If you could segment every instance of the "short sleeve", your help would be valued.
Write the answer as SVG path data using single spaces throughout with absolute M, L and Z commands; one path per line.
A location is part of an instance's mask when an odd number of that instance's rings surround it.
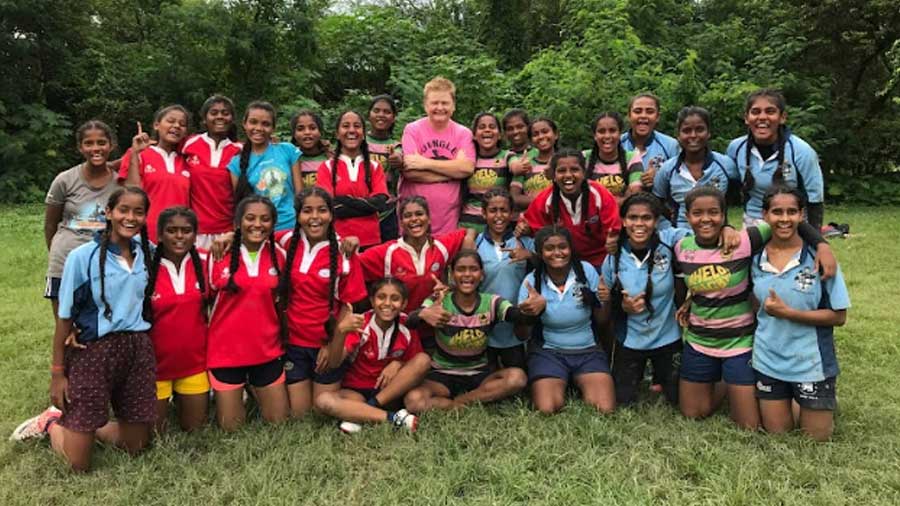
M 349 263 L 349 273 L 341 277 L 339 284 L 339 298 L 341 302 L 350 303 L 355 303 L 366 298 L 367 294 L 362 269 L 358 255 L 354 254 L 350 259 L 343 259 L 341 260 Z
M 447 251 L 448 255 L 448 261 L 456 255 L 461 248 L 466 236 L 467 229 L 461 228 L 456 230 L 437 236 L 435 240 L 443 244 Z
M 729 181 L 734 182 L 740 182 L 741 177 L 738 171 L 737 166 L 733 158 L 727 157 L 720 157 L 719 161 L 722 165 L 725 174 Z
M 236 177 L 240 177 L 240 161 L 242 156 L 239 152 L 230 160 L 227 167 L 229 172 Z
M 371 170 L 371 189 L 370 194 L 371 196 L 378 195 L 389 195 L 388 191 L 385 171 L 381 164 L 377 162 L 372 163 Z
M 118 173 L 118 180 L 121 182 L 126 180 L 128 176 L 129 167 L 130 163 L 130 159 L 132 152 L 131 148 L 128 148 L 121 159 L 120 165 Z M 142 169 L 143 168 L 139 167 L 139 173 L 142 173 Z
M 58 318 L 71 319 L 73 316 L 73 311 L 75 292 L 82 285 L 89 282 L 87 264 L 90 260 L 92 256 L 92 250 L 79 248 L 71 252 L 66 259 L 59 289 L 58 308 Z
M 520 237 L 518 239 L 522 246 L 530 252 L 535 254 L 535 243 L 533 237 Z
M 66 171 L 57 175 L 52 182 L 45 199 L 45 204 L 50 205 L 65 205 L 67 190 Z
M 476 156 L 472 133 L 469 129 L 463 126 L 460 126 L 460 132 L 459 137 L 460 149 L 462 149 L 467 159 L 473 162 L 476 160 Z
M 420 353 L 424 352 L 418 332 L 413 329 L 407 329 L 409 333 L 409 340 L 403 356 L 401 360 L 405 362 L 410 360 Z
M 417 123 L 416 121 L 405 126 L 403 131 L 401 144 L 404 155 L 414 154 L 418 154 L 418 147 L 416 127 Z
M 828 296 L 829 305 L 832 310 L 843 310 L 851 308 L 850 297 L 839 265 L 835 276 L 823 282 L 823 286 L 827 292 Z
M 805 144 L 794 143 L 794 147 L 796 156 L 797 173 L 798 181 L 802 180 L 803 187 L 807 195 L 808 202 L 814 204 L 824 202 L 824 185 L 822 171 L 819 162 L 818 156 L 812 148 Z
M 660 170 L 656 173 L 654 177 L 652 193 L 656 196 L 662 199 L 668 199 L 670 195 L 670 185 L 669 185 L 671 169 L 677 161 L 677 158 L 675 162 L 668 162 L 664 163 Z
M 592 292 L 596 292 L 599 286 L 600 277 L 596 270 L 593 266 L 586 262 L 582 261 L 581 263 L 585 273 L 585 277 L 589 288 Z
M 283 142 L 277 144 L 279 150 L 287 163 L 288 167 L 289 167 L 296 163 L 302 154 L 302 153 L 298 147 L 291 143 Z
M 505 321 L 507 316 L 508 311 L 513 307 L 512 303 L 502 297 L 496 296 L 493 302 L 493 309 L 495 317 L 494 322 Z
M 332 186 L 331 160 L 326 160 L 321 163 L 317 169 L 316 186 L 319 186 L 333 196 L 334 194 L 334 190 Z
M 385 243 L 369 249 L 358 255 L 361 270 L 364 280 L 369 282 L 373 282 L 386 276 L 384 272 L 386 259 L 385 257 L 388 248 L 391 243 Z
M 615 284 L 614 275 L 614 265 L 615 260 L 614 255 L 607 255 L 601 267 L 601 276 L 604 282 L 607 287 L 611 287 Z
M 361 339 L 359 332 L 350 332 L 345 336 L 344 349 L 348 354 L 354 353 L 359 346 Z
M 635 155 L 634 151 L 629 151 L 627 157 L 626 178 L 629 184 L 640 182 L 641 176 L 645 170 L 640 157 Z

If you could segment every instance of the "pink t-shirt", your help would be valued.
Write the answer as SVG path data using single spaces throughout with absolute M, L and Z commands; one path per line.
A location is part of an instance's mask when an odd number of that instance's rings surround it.
M 403 129 L 402 146 L 404 154 L 417 154 L 433 160 L 451 160 L 457 158 L 457 153 L 461 148 L 468 159 L 474 161 L 476 157 L 471 130 L 451 120 L 446 128 L 439 132 L 434 131 L 426 116 L 409 124 Z M 429 205 L 432 233 L 439 234 L 451 232 L 457 228 L 461 205 L 460 184 L 459 180 L 437 183 L 417 183 L 405 180 L 401 177 L 399 188 L 400 199 L 410 196 L 419 195 L 425 198 Z

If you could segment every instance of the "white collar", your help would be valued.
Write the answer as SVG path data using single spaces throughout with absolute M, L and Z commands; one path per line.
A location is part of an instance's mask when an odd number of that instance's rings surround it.
M 376 345 L 378 352 L 378 360 L 384 360 L 390 352 L 390 341 L 389 337 L 395 331 L 396 323 L 392 322 L 391 326 L 386 330 L 383 331 L 377 323 L 374 311 L 364 333 L 363 339 L 367 340 L 370 335 L 374 333 L 376 340 Z
M 686 163 L 682 163 L 679 168 L 679 175 L 691 183 L 695 185 L 697 184 L 697 181 L 692 174 Z
M 339 157 L 339 160 L 343 161 L 346 165 L 349 177 L 352 182 L 356 182 L 358 180 L 360 168 L 364 160 L 361 154 L 352 159 L 345 155 L 341 154 Z M 336 168 L 332 166 L 332 170 L 336 170 Z
M 572 220 L 573 225 L 577 225 L 581 223 L 582 218 L 581 213 L 581 203 L 583 196 L 582 194 L 579 194 L 574 203 L 560 193 L 560 198 L 565 207 L 569 214 Z
M 802 253 L 802 248 L 785 264 L 784 268 L 780 270 L 768 261 L 768 256 L 767 251 L 764 247 L 760 257 L 759 267 L 761 271 L 768 273 L 779 275 L 784 273 L 800 265 L 800 257 Z
M 259 273 L 260 261 L 267 245 L 268 239 L 262 243 L 256 253 L 256 258 L 254 259 L 251 257 L 245 245 L 241 244 L 240 250 L 242 259 L 246 267 L 247 273 L 249 277 L 258 277 Z
M 313 246 L 311 246 L 304 232 L 301 229 L 300 234 L 300 239 L 303 244 L 303 253 L 299 267 L 299 271 L 304 274 L 307 274 L 313 262 L 320 251 L 329 245 L 329 240 L 324 240 L 320 241 Z
M 773 151 L 772 155 L 767 159 L 764 160 L 756 145 L 754 145 L 751 150 L 751 154 L 752 154 L 763 164 L 776 159 L 778 156 L 779 152 L 777 149 Z
M 175 174 L 175 162 L 176 158 L 179 154 L 176 149 L 168 153 L 157 145 L 153 145 L 149 147 L 160 155 L 164 161 L 166 170 L 171 174 Z
M 210 152 L 210 167 L 218 167 L 221 161 L 222 156 L 226 147 L 234 143 L 229 139 L 227 137 L 220 141 L 217 147 L 216 141 L 209 136 L 207 131 L 199 136 L 205 141 L 209 148 Z
M 413 262 L 413 264 L 416 270 L 416 274 L 421 276 L 425 274 L 425 264 L 427 257 L 428 250 L 430 249 L 432 241 L 426 241 L 422 248 L 421 252 L 416 252 L 415 248 L 407 243 L 401 236 L 396 243 L 400 248 L 408 252 Z M 448 255 L 445 248 L 438 241 L 433 241 L 435 246 L 439 249 L 446 259 Z
M 186 265 L 191 255 L 186 254 L 181 262 L 180 268 L 175 266 L 173 262 L 165 258 L 161 258 L 160 263 L 166 270 L 170 278 L 175 294 L 180 295 L 185 294 L 186 274 Z
M 564 297 L 566 292 L 576 283 L 576 279 L 575 275 L 574 268 L 570 269 L 570 270 L 565 283 L 562 289 L 559 288 L 554 281 L 550 278 L 548 274 L 544 275 L 546 284 L 550 289 L 554 291 L 557 297 L 560 302 Z

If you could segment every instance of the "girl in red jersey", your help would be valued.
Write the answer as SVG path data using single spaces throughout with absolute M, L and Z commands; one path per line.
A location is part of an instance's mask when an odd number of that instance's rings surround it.
M 204 279 L 206 259 L 195 247 L 198 223 L 197 215 L 189 209 L 182 207 L 171 207 L 159 214 L 158 229 L 159 242 L 152 259 L 150 273 L 144 299 L 144 319 L 153 324 L 149 333 L 153 343 L 156 359 L 157 431 L 162 432 L 165 428 L 170 402 L 174 392 L 178 414 L 179 424 L 183 430 L 190 431 L 202 427 L 207 421 L 209 382 L 206 371 L 206 343 L 207 327 L 205 295 L 208 281 Z
M 153 129 L 155 138 L 144 132 L 141 123 L 137 123 L 138 131 L 132 141 L 132 146 L 125 154 L 122 159 L 118 177 L 123 184 L 139 186 L 146 191 L 153 205 L 147 217 L 147 223 L 151 241 L 156 243 L 157 219 L 162 210 L 172 206 L 188 206 L 190 201 L 190 173 L 179 150 L 188 130 L 189 122 L 189 115 L 185 108 L 179 105 L 169 105 L 158 110 L 154 116 Z
M 443 278 L 449 260 L 462 248 L 474 249 L 475 231 L 470 229 L 460 229 L 433 237 L 431 233 L 429 208 L 426 200 L 418 195 L 401 200 L 399 209 L 402 238 L 370 248 L 360 255 L 364 275 L 367 282 L 373 282 L 385 277 L 394 277 L 404 282 L 410 292 L 405 311 L 409 312 L 418 308 L 433 291 L 437 279 Z
M 607 245 L 617 241 L 621 223 L 615 198 L 604 186 L 597 182 L 587 180 L 585 172 L 585 159 L 580 151 L 569 149 L 562 149 L 554 155 L 550 162 L 549 176 L 553 182 L 552 186 L 544 190 L 535 197 L 517 226 L 517 233 L 522 234 L 550 225 L 557 224 L 569 230 L 572 235 L 574 249 L 580 258 L 597 268 L 601 265 L 607 253 Z
M 323 392 L 339 390 L 344 368 L 329 368 L 329 348 L 325 346 L 331 339 L 336 323 L 344 315 L 336 316 L 346 303 L 355 303 L 366 298 L 366 292 L 357 256 L 345 257 L 341 252 L 333 222 L 334 216 L 331 196 L 319 186 L 303 189 L 296 199 L 297 218 L 295 228 L 282 238 L 282 244 L 288 243 L 286 267 L 280 281 L 279 295 L 286 312 L 288 335 L 285 367 L 291 417 L 302 417 L 312 406 L 314 399 Z
M 252 195 L 240 201 L 236 209 L 234 238 L 229 253 L 211 266 L 210 287 L 215 294 L 208 332 L 207 361 L 210 382 L 216 396 L 216 416 L 220 427 L 227 431 L 237 430 L 245 421 L 246 413 L 243 403 L 244 386 L 248 381 L 252 385 L 264 420 L 275 423 L 287 419 L 288 401 L 284 386 L 285 376 L 281 357 L 283 353 L 280 322 L 276 305 L 276 298 L 279 276 L 285 257 L 283 250 L 276 246 L 272 238 L 277 212 L 273 203 L 266 197 Z
M 421 383 L 430 367 L 430 358 L 423 351 L 417 333 L 405 327 L 406 315 L 402 313 L 408 297 L 405 285 L 395 278 L 384 278 L 372 285 L 369 301 L 373 309 L 362 315 L 353 314 L 350 307 L 345 311 L 344 318 L 339 322 L 335 338 L 329 345 L 329 366 L 336 368 L 347 358 L 351 362 L 342 382 L 343 388 L 338 391 L 321 393 L 315 400 L 316 408 L 331 416 L 344 420 L 340 428 L 346 432 L 357 432 L 361 427 L 355 422 L 388 422 L 415 432 L 418 418 L 403 409 L 395 412 L 383 408 L 402 398 L 407 392 Z
M 232 158 L 240 153 L 242 146 L 237 140 L 237 128 L 234 120 L 235 110 L 233 102 L 227 97 L 220 95 L 213 95 L 204 102 L 200 110 L 200 117 L 206 131 L 189 137 L 181 150 L 191 173 L 190 204 L 197 217 L 196 246 L 203 249 L 209 249 L 215 237 L 232 229 L 234 203 L 230 172 L 227 167 Z
M 337 143 L 332 159 L 322 163 L 318 168 L 317 185 L 333 195 L 335 216 L 334 226 L 339 235 L 357 237 L 361 248 L 364 249 L 381 243 L 379 223 L 379 214 L 386 209 L 389 198 L 384 170 L 378 162 L 371 161 L 365 134 L 365 121 L 362 115 L 353 111 L 345 111 L 338 118 L 335 130 Z
M 330 144 L 322 137 L 324 130 L 322 120 L 319 114 L 311 110 L 304 109 L 299 111 L 291 118 L 290 125 L 292 136 L 291 142 L 300 149 L 302 153 L 299 159 L 300 167 L 300 173 L 303 187 L 311 187 L 316 185 L 319 166 L 330 157 Z

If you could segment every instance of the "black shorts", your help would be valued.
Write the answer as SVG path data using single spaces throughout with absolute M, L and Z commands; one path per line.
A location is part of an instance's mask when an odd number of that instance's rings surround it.
M 489 370 L 484 370 L 472 375 L 459 375 L 443 373 L 439 371 L 430 370 L 425 379 L 436 382 L 444 386 L 449 390 L 451 399 L 465 393 L 477 389 L 492 372 Z
M 515 367 L 525 370 L 527 366 L 527 356 L 524 344 L 520 344 L 511 347 L 503 348 L 487 347 L 487 357 L 489 365 L 492 370 L 498 370 L 502 368 Z
M 349 366 L 349 362 L 345 361 L 337 368 L 320 374 L 315 371 L 316 361 L 320 348 L 316 348 L 291 345 L 287 345 L 285 355 L 285 362 L 284 367 L 286 375 L 286 383 L 290 385 L 296 383 L 310 379 L 319 384 L 330 384 L 339 383 L 343 378 L 345 372 Z
M 375 397 L 380 391 L 380 389 L 372 388 L 357 388 L 344 386 L 343 388 L 357 393 L 363 396 L 366 402 Z
M 832 411 L 836 410 L 836 377 L 831 377 L 819 382 L 785 382 L 755 371 L 756 377 L 756 398 L 762 400 L 795 400 L 801 408 L 813 410 Z
M 617 404 L 626 405 L 637 401 L 639 386 L 644 376 L 645 368 L 648 359 L 652 365 L 655 379 L 662 387 L 666 400 L 672 404 L 678 404 L 679 372 L 683 345 L 681 339 L 670 344 L 649 350 L 637 350 L 626 347 L 620 343 L 616 343 L 615 350 L 613 355 L 612 374 L 615 384 Z
M 44 298 L 52 300 L 58 300 L 59 289 L 61 282 L 61 277 L 45 277 L 45 288 L 43 296 Z
M 215 368 L 210 369 L 211 383 L 214 390 L 232 390 L 240 387 L 247 383 L 255 387 L 265 387 L 277 382 L 283 378 L 284 370 L 281 358 L 260 364 L 247 366 Z

